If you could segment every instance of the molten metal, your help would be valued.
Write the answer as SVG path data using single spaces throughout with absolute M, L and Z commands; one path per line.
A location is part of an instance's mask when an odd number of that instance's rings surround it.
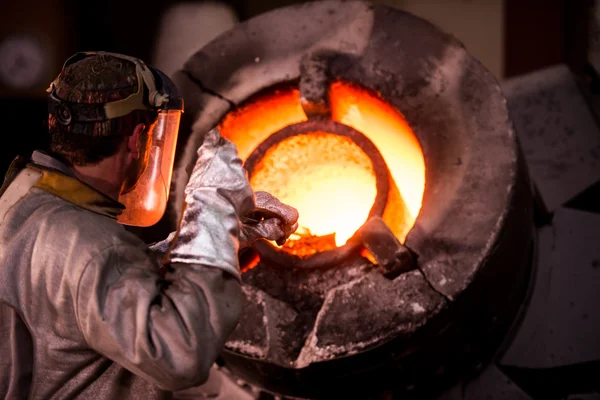
M 316 132 L 291 137 L 279 143 L 268 150 L 254 170 L 250 181 L 254 189 L 269 192 L 286 204 L 291 204 L 300 211 L 299 230 L 296 239 L 314 236 L 320 237 L 335 234 L 335 245 L 342 246 L 366 222 L 377 193 L 375 176 L 369 157 L 355 144 L 348 138 L 323 132 Z
M 386 212 L 383 219 L 401 241 L 403 242 L 408 232 L 412 227 L 421 208 L 423 194 L 425 186 L 425 164 L 420 144 L 405 119 L 398 110 L 374 94 L 355 85 L 339 82 L 335 82 L 330 89 L 330 101 L 333 119 L 349 126 L 361 132 L 375 144 L 385 160 L 393 180 L 399 192 L 408 212 L 404 212 L 404 221 L 389 222 L 390 213 Z
M 343 245 L 366 221 L 376 195 L 375 175 L 368 156 L 348 138 L 322 132 L 314 132 L 289 138 L 270 148 L 253 171 L 251 182 L 254 189 L 270 192 L 284 202 L 297 208 L 300 214 L 298 234 L 289 240 L 284 249 L 300 257 Z M 332 118 L 361 132 L 373 142 L 383 157 L 390 171 L 390 191 L 383 219 L 397 238 L 403 242 L 420 210 L 425 181 L 424 159 L 419 143 L 401 113 L 373 93 L 353 84 L 335 82 L 330 86 L 329 95 Z M 227 115 L 219 127 L 222 134 L 236 144 L 242 159 L 246 160 L 258 145 L 279 129 L 307 120 L 301 105 L 299 90 L 287 87 L 256 97 L 245 106 Z

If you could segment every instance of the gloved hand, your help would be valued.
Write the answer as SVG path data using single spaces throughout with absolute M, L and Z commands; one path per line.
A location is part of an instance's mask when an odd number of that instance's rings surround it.
M 277 198 L 266 192 L 258 191 L 255 195 L 256 208 L 251 213 L 244 216 L 241 220 L 242 224 L 240 236 L 240 248 L 249 246 L 255 241 L 259 239 L 265 239 L 275 241 L 281 246 L 298 227 L 298 211 L 294 208 L 280 202 Z
M 185 189 L 185 202 L 179 228 L 165 260 L 171 263 L 183 263 L 198 264 L 223 269 L 240 279 L 238 258 L 240 227 L 240 217 L 248 214 L 255 209 L 255 199 L 240 158 L 233 143 L 222 137 L 216 128 L 207 133 L 203 143 L 198 150 L 198 158 Z

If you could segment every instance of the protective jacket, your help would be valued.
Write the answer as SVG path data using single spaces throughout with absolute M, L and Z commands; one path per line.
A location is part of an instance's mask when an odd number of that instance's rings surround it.
M 204 382 L 227 337 L 235 327 L 241 310 L 241 293 L 239 280 L 224 269 L 194 264 L 186 264 L 174 270 L 164 270 L 158 262 L 157 249 L 165 248 L 164 243 L 151 248 L 114 220 L 123 206 L 78 180 L 66 165 L 44 153 L 35 152 L 27 165 L 13 165 L 7 176 L 0 200 L 0 355 L 0 398 L 64 399 L 69 398 L 96 399 L 154 399 L 171 398 L 171 392 L 198 385 Z

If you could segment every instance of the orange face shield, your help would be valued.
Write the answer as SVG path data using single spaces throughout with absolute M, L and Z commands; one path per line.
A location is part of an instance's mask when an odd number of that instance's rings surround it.
M 181 112 L 180 110 L 167 110 L 159 112 L 156 122 L 149 127 L 144 150 L 135 164 L 130 168 L 129 175 L 126 179 L 118 200 L 125 206 L 125 211 L 116 219 L 122 224 L 146 227 L 153 225 L 158 222 L 164 213 L 168 200 Z
M 140 157 L 129 169 L 118 200 L 127 208 L 117 219 L 122 224 L 137 226 L 150 226 L 158 222 L 165 211 L 169 193 L 180 119 L 183 109 L 183 101 L 176 86 L 170 78 L 160 71 L 147 65 L 139 59 L 116 53 L 98 52 L 84 52 L 76 54 L 67 60 L 63 68 L 84 58 L 96 56 L 109 56 L 122 59 L 135 65 L 138 85 L 136 92 L 123 99 L 101 104 L 83 104 L 64 101 L 56 95 L 56 88 L 60 83 L 60 75 L 49 87 L 49 113 L 54 115 L 61 124 L 68 125 L 73 122 L 97 122 L 122 117 L 136 110 L 152 111 L 158 114 L 157 120 L 140 135 Z

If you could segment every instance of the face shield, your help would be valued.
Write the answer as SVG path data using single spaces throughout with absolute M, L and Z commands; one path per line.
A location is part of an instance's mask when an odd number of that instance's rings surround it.
M 181 110 L 163 110 L 158 113 L 157 121 L 148 128 L 144 144 L 140 139 L 141 148 L 140 156 L 130 168 L 119 197 L 118 201 L 124 205 L 126 210 L 116 219 L 122 224 L 138 226 L 151 226 L 158 222 L 164 213 L 169 195 Z
M 56 81 L 49 88 L 49 112 L 57 117 L 58 122 L 68 124 L 72 121 L 85 122 L 95 122 L 124 116 L 136 110 L 149 111 L 157 115 L 156 120 L 149 123 L 139 137 L 138 143 L 139 157 L 128 167 L 118 200 L 126 208 L 117 218 L 118 222 L 127 225 L 145 227 L 153 225 L 161 219 L 166 209 L 169 194 L 180 119 L 183 109 L 183 101 L 174 83 L 162 72 L 147 65 L 138 59 L 119 54 L 100 52 L 79 53 L 67 60 L 65 66 L 86 57 L 98 55 L 106 55 L 126 60 L 135 64 L 138 84 L 137 91 L 124 99 L 102 104 L 79 104 L 67 103 L 57 98 L 55 92 Z

